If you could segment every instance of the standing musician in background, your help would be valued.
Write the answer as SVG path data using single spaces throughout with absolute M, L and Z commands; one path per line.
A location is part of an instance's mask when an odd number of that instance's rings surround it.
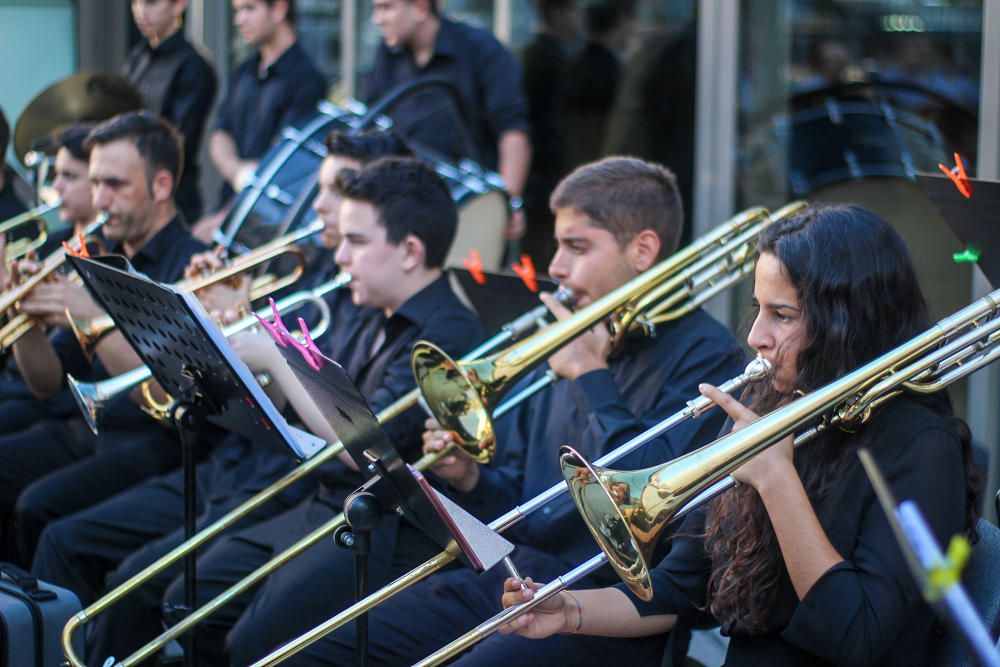
M 8 519 L 17 504 L 17 528 L 22 560 L 27 563 L 44 522 L 95 503 L 151 475 L 160 474 L 179 465 L 179 451 L 168 431 L 151 428 L 149 418 L 123 396 L 109 412 L 100 436 L 95 438 L 81 418 L 40 421 L 26 430 L 0 438 L 0 515 Z M 205 246 L 192 238 L 179 216 L 172 198 L 183 154 L 179 135 L 169 124 L 145 111 L 119 115 L 93 129 L 84 144 L 90 149 L 89 175 L 95 208 L 109 216 L 102 230 L 109 252 L 126 256 L 135 268 L 154 279 L 171 282 L 179 279 L 190 256 Z M 67 312 L 80 323 L 105 314 L 82 285 L 63 275 L 39 285 L 22 301 L 19 309 L 36 317 L 42 325 L 63 327 L 50 340 L 41 326 L 34 327 L 13 345 L 14 358 L 25 381 L 36 398 L 47 400 L 64 388 L 66 372 L 78 378 L 106 377 L 105 373 L 117 375 L 141 364 L 136 354 L 118 330 L 101 338 L 96 347 L 97 359 L 88 359 L 68 327 Z M 21 273 L 31 273 L 38 265 L 23 260 L 12 267 L 11 282 L 16 284 Z
M 126 78 L 141 95 L 145 109 L 170 121 L 182 135 L 184 142 L 184 161 L 175 199 L 178 208 L 188 223 L 194 223 L 202 215 L 202 199 L 198 184 L 198 159 L 204 127 L 217 90 L 217 80 L 213 67 L 183 35 L 183 17 L 188 5 L 188 0 L 131 0 L 131 12 L 137 28 L 144 39 L 130 52 L 124 73 Z
M 609 354 L 610 335 L 604 326 L 593 327 L 550 357 L 547 365 L 563 379 L 552 388 L 536 394 L 496 422 L 498 455 L 492 464 L 482 466 L 461 455 L 447 455 L 431 470 L 448 483 L 450 496 L 483 521 L 492 520 L 517 504 L 545 490 L 561 479 L 556 455 L 560 446 L 574 442 L 596 458 L 684 407 L 702 381 L 721 382 L 742 372 L 742 352 L 726 329 L 700 309 L 658 328 L 656 337 L 629 336 L 615 354 Z M 578 306 L 585 307 L 674 253 L 684 218 L 673 175 L 664 167 L 632 158 L 615 157 L 581 167 L 560 182 L 551 198 L 558 249 L 549 267 L 550 276 L 573 290 Z M 496 569 L 480 575 L 467 568 L 441 572 L 405 590 L 369 612 L 371 657 L 374 664 L 411 664 L 493 614 L 503 577 Z M 555 576 L 592 554 L 593 544 L 571 501 L 551 504 L 503 534 L 517 546 L 512 558 L 523 571 Z M 718 432 L 723 417 L 711 413 L 674 429 L 658 447 L 645 447 L 624 460 L 635 467 L 672 458 L 706 442 Z M 312 664 L 354 665 L 355 629 L 348 624 L 303 651 L 299 658 Z M 436 452 L 449 444 L 453 436 L 431 419 L 424 434 L 424 452 Z M 542 298 L 559 320 L 571 316 L 550 294 Z M 655 638 L 641 647 L 643 655 L 660 655 L 664 642 Z M 589 581 L 592 586 L 608 583 L 608 576 Z M 529 375 L 523 382 L 536 380 L 544 367 Z
M 101 504 L 50 525 L 42 537 L 33 570 L 36 575 L 70 588 L 89 603 L 106 588 L 115 588 L 181 542 L 183 481 L 180 472 L 151 480 Z M 330 338 L 318 342 L 328 354 L 342 362 L 376 410 L 412 388 L 407 339 L 428 336 L 452 349 L 478 337 L 476 319 L 436 282 L 412 299 L 412 309 L 405 304 L 388 322 L 380 309 L 353 306 L 337 296 L 331 304 L 332 321 Z M 200 526 L 209 523 L 281 477 L 295 464 L 291 460 L 235 435 L 217 443 L 209 461 L 198 465 Z M 180 563 L 162 572 L 99 617 L 88 640 L 88 655 L 96 660 L 129 654 L 161 630 L 164 592 L 182 571 Z M 339 195 L 330 189 L 339 165 L 360 165 L 387 152 L 407 150 L 389 134 L 351 136 L 331 135 L 320 175 L 320 195 L 314 205 L 326 224 L 339 221 Z M 406 186 L 403 191 L 427 189 L 455 215 L 447 188 L 434 173 L 407 160 L 402 167 L 388 167 L 395 174 L 384 187 Z M 403 201 L 396 208 L 414 209 L 411 215 L 426 220 L 427 229 L 414 237 L 424 239 L 444 257 L 455 226 L 423 205 Z M 235 526 L 236 530 L 285 512 L 304 498 L 314 485 L 306 481 L 291 487 Z M 274 361 L 275 346 L 266 335 L 246 335 L 233 339 L 234 349 L 256 371 L 265 360 Z M 367 267 L 376 277 L 410 258 L 383 255 L 376 268 Z M 219 582 L 209 577 L 209 563 L 200 567 L 199 598 Z M 282 396 L 295 395 L 296 380 L 290 390 L 277 365 L 270 391 L 279 386 Z M 309 428 L 318 428 L 311 420 L 310 401 L 291 401 Z M 410 234 L 397 243 L 371 243 L 384 251 L 414 245 Z M 416 278 L 396 276 L 393 290 L 416 289 Z M 345 471 L 343 463 L 336 463 L 329 475 L 346 474 L 355 489 L 357 474 Z M 205 661 L 222 648 L 202 641 Z M 283 534 L 293 540 L 299 536 L 294 526 L 285 525 Z M 387 338 L 379 347 L 374 345 L 383 327 Z M 364 284 L 364 268 L 352 267 Z M 339 236 L 324 234 L 324 238 L 335 243 Z M 241 570 L 241 561 L 233 561 L 232 568 Z
M 523 237 L 525 225 L 521 199 L 531 159 L 526 106 L 521 84 L 521 68 L 513 57 L 488 31 L 441 16 L 436 0 L 374 0 L 372 20 L 382 35 L 365 93 L 368 105 L 375 104 L 400 85 L 419 79 L 444 79 L 458 90 L 472 144 L 479 155 L 470 156 L 485 167 L 499 172 L 511 197 L 511 215 L 506 235 L 511 239 Z M 451 101 L 439 92 L 431 93 L 416 94 L 410 99 L 387 109 L 397 128 L 409 139 L 429 147 L 450 158 L 463 149 L 455 130 L 457 121 L 454 115 L 443 112 Z
M 549 645 L 561 645 L 581 653 L 616 640 L 587 637 L 556 637 L 555 633 L 609 637 L 644 637 L 666 632 L 679 620 L 708 611 L 730 639 L 726 665 L 924 665 L 934 617 L 921 595 L 855 454 L 861 446 L 870 449 L 896 495 L 917 502 L 940 543 L 974 526 L 976 476 L 969 460 L 969 431 L 954 416 L 945 393 L 925 396 L 903 394 L 876 410 L 868 423 L 849 432 L 833 430 L 794 451 L 791 436 L 756 456 L 732 474 L 741 484 L 689 515 L 675 536 L 669 555 L 652 571 L 653 601 L 641 601 L 623 586 L 562 593 L 507 625 L 506 631 L 545 640 L 544 646 L 515 637 L 492 637 L 455 664 L 476 663 L 478 655 L 525 664 L 531 655 L 551 655 Z M 753 297 L 757 314 L 747 342 L 776 369 L 769 386 L 754 386 L 742 403 L 705 384 L 700 391 L 729 413 L 734 431 L 794 399 L 796 393 L 813 391 L 925 331 L 932 325 L 908 252 L 889 225 L 870 211 L 856 206 L 817 206 L 763 231 Z M 508 607 L 532 596 L 508 579 L 502 601 Z
M 85 229 L 96 217 L 88 174 L 89 150 L 85 145 L 85 140 L 93 126 L 86 124 L 68 126 L 55 135 L 53 142 L 56 147 L 54 188 L 60 196 L 59 218 L 69 224 L 67 228 L 51 234 L 38 252 L 42 258 Z M 54 396 L 43 398 L 35 397 L 21 376 L 14 359 L 9 357 L 0 380 L 0 435 L 18 432 L 31 426 L 40 420 L 53 417 L 67 418 L 78 414 L 75 401 L 68 389 L 62 389 Z M 5 261 L 1 266 L 4 282 L 8 276 Z M 0 237 L 0 254 L 4 251 Z M 50 330 L 52 336 L 55 330 Z
M 300 123 L 314 113 L 316 105 L 326 94 L 326 80 L 296 41 L 294 0 L 232 0 L 234 23 L 246 43 L 257 48 L 257 53 L 239 65 L 230 75 L 226 94 L 219 107 L 209 145 L 211 160 L 225 180 L 221 204 L 249 183 L 260 159 L 276 140 L 284 127 Z M 201 220 L 195 231 L 198 237 L 208 241 L 221 224 L 225 211 Z

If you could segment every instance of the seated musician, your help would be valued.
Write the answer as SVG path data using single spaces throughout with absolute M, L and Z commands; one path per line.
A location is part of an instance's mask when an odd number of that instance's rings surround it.
M 355 178 L 379 198 L 371 210 L 379 212 L 373 227 L 349 233 L 343 256 L 337 256 L 356 277 L 351 292 L 359 308 L 333 323 L 328 340 L 319 342 L 326 353 L 343 364 L 377 411 L 414 386 L 409 366 L 409 348 L 415 340 L 428 337 L 456 353 L 480 336 L 476 317 L 459 303 L 441 275 L 441 265 L 454 234 L 457 217 L 448 189 L 432 170 L 409 159 L 388 159 L 372 163 Z M 107 578 L 109 588 L 120 584 L 180 542 L 182 479 L 176 475 L 151 481 L 91 509 L 48 526 L 40 545 L 34 573 L 72 588 L 91 601 L 102 591 L 105 573 L 118 566 Z M 291 469 L 291 462 L 238 437 L 217 445 L 209 461 L 199 466 L 201 524 L 211 522 Z M 157 634 L 162 627 L 161 603 L 164 591 L 181 570 L 180 563 L 158 575 L 96 619 L 87 653 L 96 660 L 128 654 Z M 239 524 L 239 529 L 286 511 L 313 489 L 313 483 L 294 485 Z M 308 519 L 337 511 L 344 496 L 360 484 L 360 477 L 335 460 L 325 471 L 324 477 L 347 476 L 338 497 L 311 504 Z M 199 598 L 210 597 L 219 581 L 212 574 L 209 550 L 200 560 Z M 235 344 L 250 359 L 266 360 L 268 355 L 249 352 L 256 349 L 249 335 Z M 300 535 L 286 517 L 280 538 L 294 540 Z M 207 642 L 200 645 L 199 662 L 211 660 L 212 645 Z M 324 218 L 339 214 L 323 200 L 317 206 Z M 234 538 L 220 540 L 218 547 L 244 543 Z M 365 244 L 370 253 L 349 251 L 350 246 Z M 321 178 L 324 195 L 329 196 L 329 178 Z M 407 420 L 414 434 L 420 418 Z M 279 368 L 274 375 L 276 385 L 283 383 Z M 294 388 L 282 386 L 283 394 L 294 394 Z M 328 174 L 333 158 L 327 158 L 324 173 Z M 229 564 L 242 571 L 242 559 Z M 372 251 L 377 254 L 375 265 L 370 265 Z M 317 427 L 302 413 L 308 427 Z M 252 370 L 264 370 L 254 361 Z
M 10 127 L 2 108 L 0 108 L 0 155 L 4 157 L 0 162 L 0 222 L 7 220 L 24 212 L 26 208 L 15 192 L 12 174 L 8 168 L 6 162 L 7 151 L 10 139 Z
M 793 451 L 791 436 L 748 461 L 732 475 L 740 484 L 686 517 L 666 558 L 652 572 L 654 599 L 643 603 L 620 584 L 610 588 L 564 592 L 507 625 L 506 631 L 608 656 L 610 639 L 556 637 L 555 633 L 609 637 L 641 637 L 666 632 L 680 619 L 708 611 L 730 638 L 726 665 L 925 665 L 934 615 L 924 603 L 855 453 L 862 445 L 872 452 L 896 496 L 916 501 L 940 543 L 974 526 L 975 510 L 967 428 L 954 418 L 947 394 L 924 395 L 904 394 L 877 408 L 868 423 L 849 432 L 833 430 Z M 856 206 L 816 206 L 763 232 L 753 298 L 757 313 L 747 343 L 775 366 L 773 381 L 750 391 L 742 404 L 706 384 L 700 390 L 726 409 L 736 430 L 794 399 L 795 393 L 813 391 L 925 331 L 932 324 L 908 252 L 897 234 L 875 214 Z M 498 635 L 475 649 L 465 659 L 545 653 L 544 645 Z M 532 596 L 507 580 L 502 601 L 507 607 Z
M 88 173 L 89 151 L 85 146 L 85 140 L 93 126 L 86 124 L 67 126 L 55 135 L 54 142 L 56 146 L 54 188 L 60 196 L 59 218 L 70 226 L 62 230 L 48 234 L 46 242 L 37 251 L 37 255 L 43 258 L 79 233 L 94 220 L 96 212 L 93 206 Z M 11 356 L 6 361 L 0 382 L 0 434 L 13 433 L 29 427 L 37 421 L 51 417 L 66 417 L 78 416 L 78 408 L 68 389 L 64 389 L 54 396 L 41 399 L 34 396 L 18 372 L 16 363 Z M 3 281 L 7 277 L 5 261 L 2 270 Z
M 559 447 L 572 442 L 597 457 L 684 407 L 697 393 L 698 382 L 721 382 L 742 372 L 742 352 L 727 330 L 699 308 L 680 319 L 658 326 L 656 337 L 628 336 L 615 354 L 609 354 L 610 336 L 605 327 L 597 325 L 549 357 L 547 365 L 563 379 L 496 421 L 498 458 L 490 465 L 479 465 L 460 455 L 448 455 L 432 470 L 449 483 L 453 498 L 487 522 L 562 480 L 556 458 Z M 639 275 L 676 251 L 683 214 L 673 175 L 664 167 L 633 158 L 615 157 L 581 167 L 562 181 L 551 197 L 558 249 L 549 267 L 550 275 L 575 293 L 578 306 L 584 307 Z M 496 612 L 496 593 L 505 577 L 495 568 L 481 575 L 467 568 L 438 572 L 371 610 L 369 616 L 371 657 L 374 664 L 411 664 Z M 512 558 L 523 572 L 554 576 L 593 554 L 593 545 L 570 500 L 535 513 L 503 535 L 517 546 Z M 635 467 L 674 457 L 710 440 L 722 425 L 721 415 L 709 413 L 676 429 L 658 447 L 644 448 L 625 461 Z M 316 663 L 348 665 L 355 661 L 355 628 L 346 625 L 307 649 L 298 658 Z M 453 437 L 431 422 L 425 435 L 425 451 L 437 451 Z M 229 636 L 234 665 L 260 656 L 247 653 L 247 636 Z M 550 296 L 542 298 L 560 320 L 571 314 Z M 642 650 L 652 656 L 662 652 L 662 640 L 651 640 Z M 588 585 L 606 584 L 612 578 L 604 573 Z M 526 377 L 526 384 L 548 369 L 544 367 Z M 547 656 L 539 653 L 538 659 L 552 665 Z
M 94 436 L 81 418 L 45 420 L 0 439 L 0 514 L 8 518 L 18 502 L 17 528 L 23 562 L 27 563 L 44 522 L 98 502 L 151 475 L 160 474 L 179 465 L 179 454 L 168 431 L 151 428 L 148 417 L 124 397 L 110 411 L 99 437 Z M 169 124 L 145 112 L 122 114 L 94 128 L 84 144 L 90 149 L 89 175 L 94 208 L 109 215 L 101 230 L 110 253 L 125 255 L 137 270 L 156 280 L 178 281 L 190 256 L 205 246 L 192 238 L 177 214 L 173 194 L 181 162 L 181 139 Z M 80 323 L 105 314 L 81 284 L 61 274 L 31 291 L 20 303 L 20 310 L 36 317 L 42 325 L 62 327 L 50 340 L 41 326 L 33 327 L 12 346 L 19 371 L 35 397 L 46 400 L 65 388 L 67 372 L 79 379 L 94 379 L 124 372 L 139 365 L 140 360 L 117 329 L 96 343 L 96 359 L 88 359 L 68 328 L 67 312 Z M 12 282 L 37 268 L 37 264 L 23 259 L 12 267 Z

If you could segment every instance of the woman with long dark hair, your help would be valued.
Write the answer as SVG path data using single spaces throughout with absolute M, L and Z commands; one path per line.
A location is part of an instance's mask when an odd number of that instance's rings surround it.
M 794 452 L 791 437 L 757 455 L 732 474 L 741 483 L 686 519 L 665 558 L 653 571 L 654 599 L 647 604 L 623 587 L 565 592 L 512 622 L 503 630 L 538 639 L 559 632 L 635 638 L 665 632 L 681 617 L 695 619 L 710 614 L 731 638 L 726 665 L 904 665 L 925 663 L 934 617 L 922 599 L 855 454 L 860 447 L 870 448 L 897 497 L 916 500 L 941 543 L 960 532 L 971 533 L 975 518 L 975 476 L 968 462 L 969 438 L 964 424 L 954 418 L 946 393 L 924 397 L 900 395 L 877 409 L 868 422 L 851 432 L 833 430 Z M 768 228 L 761 236 L 754 291 L 755 318 L 747 343 L 775 366 L 772 380 L 738 401 L 705 384 L 699 388 L 731 415 L 734 431 L 803 394 L 809 393 L 923 332 L 932 324 L 905 245 L 887 223 L 871 212 L 857 206 L 817 206 Z M 504 603 L 507 607 L 532 596 L 511 579 L 505 584 Z

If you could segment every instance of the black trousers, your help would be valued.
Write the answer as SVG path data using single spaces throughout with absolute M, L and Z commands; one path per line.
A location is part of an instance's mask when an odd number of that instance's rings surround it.
M 154 478 L 88 509 L 52 523 L 43 532 L 34 561 L 33 574 L 73 590 L 85 605 L 99 597 L 105 590 L 116 587 L 183 541 L 183 470 Z M 210 459 L 198 465 L 198 528 L 210 524 L 282 475 L 295 463 L 289 458 L 265 451 L 240 438 L 231 437 L 213 451 Z M 160 609 L 164 591 L 183 570 L 183 561 L 177 561 L 97 618 L 89 631 L 87 645 L 89 660 L 100 663 L 109 655 L 121 657 L 141 646 L 162 629 Z M 305 479 L 236 524 L 229 530 L 237 530 L 286 510 L 306 495 L 310 482 Z
M 372 665 L 412 665 L 501 610 L 502 582 L 509 576 L 504 567 L 498 566 L 481 575 L 467 569 L 454 569 L 437 573 L 405 590 L 371 611 L 369 615 L 370 656 Z M 518 637 L 497 634 L 482 642 L 451 664 L 465 667 L 491 665 L 502 667 L 529 665 L 612 665 L 616 664 L 659 665 L 663 654 L 665 636 L 636 639 L 615 639 L 581 636 L 556 636 L 543 640 L 529 640 Z M 351 666 L 356 664 L 354 623 L 342 627 L 288 660 L 288 665 L 334 665 Z M 538 581 L 549 581 L 569 568 L 556 558 L 533 549 L 519 548 L 512 554 L 520 571 Z M 573 588 L 593 588 L 597 582 L 585 579 Z
M 26 429 L 43 420 L 57 418 L 62 419 L 80 416 L 74 399 L 68 390 L 63 390 L 51 399 L 41 400 L 34 397 L 23 381 L 16 377 L 11 377 L 9 373 L 0 380 L 0 435 L 12 434 Z
M 143 430 L 104 429 L 99 437 L 93 435 L 81 419 L 43 421 L 26 430 L 0 438 L 0 460 L 5 462 L 0 468 L 0 514 L 6 527 L 7 557 L 28 567 L 42 529 L 48 522 L 87 507 L 113 495 L 151 476 L 164 473 L 179 466 L 180 456 L 172 434 L 153 425 Z
M 353 551 L 338 546 L 328 536 L 270 575 L 261 585 L 237 598 L 198 627 L 199 665 L 248 664 L 328 618 L 354 601 L 355 556 Z M 217 595 L 313 530 L 337 515 L 340 510 L 313 496 L 293 509 L 247 529 L 228 535 L 212 545 L 198 561 L 198 592 L 201 603 Z M 368 585 L 371 590 L 384 584 L 437 552 L 439 548 L 409 524 L 392 514 L 384 517 L 372 535 L 372 551 L 368 561 Z M 164 601 L 169 606 L 183 602 L 183 582 L 178 578 L 167 590 Z

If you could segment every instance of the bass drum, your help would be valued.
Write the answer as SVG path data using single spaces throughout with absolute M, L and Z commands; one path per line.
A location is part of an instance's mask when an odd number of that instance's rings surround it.
M 264 155 L 251 181 L 237 196 L 216 237 L 217 242 L 238 253 L 253 249 L 298 227 L 311 217 L 310 205 L 315 195 L 320 165 L 327 153 L 325 138 L 333 130 L 355 131 L 360 126 L 366 110 L 363 105 L 354 105 L 345 109 L 322 100 L 317 107 L 317 114 L 299 127 L 286 127 L 282 132 L 280 140 Z
M 478 251 L 485 271 L 496 271 L 500 269 L 506 245 L 505 232 L 508 214 L 508 198 L 502 180 L 498 174 L 484 169 L 471 160 L 463 160 L 457 166 L 443 161 L 428 160 L 445 180 L 458 207 L 459 218 L 455 238 L 444 264 L 449 267 L 461 267 L 463 259 L 467 258 L 473 250 Z

